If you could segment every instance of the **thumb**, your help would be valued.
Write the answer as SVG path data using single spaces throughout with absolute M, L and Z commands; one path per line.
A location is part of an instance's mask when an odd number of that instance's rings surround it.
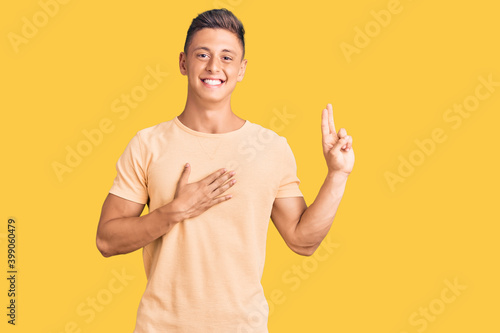
M 187 184 L 190 173 L 190 167 L 189 163 L 186 163 L 184 166 L 183 170 L 178 182 L 178 185 L 182 186 Z
M 340 151 L 340 150 L 344 145 L 348 143 L 348 136 L 345 136 L 341 138 L 337 140 L 337 141 L 332 148 L 332 150 L 331 151 L 335 153 Z

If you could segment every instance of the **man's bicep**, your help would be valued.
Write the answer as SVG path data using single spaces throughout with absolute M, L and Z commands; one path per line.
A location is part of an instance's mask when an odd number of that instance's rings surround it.
M 289 197 L 277 198 L 275 199 L 271 213 L 271 218 L 278 231 L 289 247 L 295 251 L 294 248 L 298 246 L 296 239 L 295 230 L 298 223 L 303 213 L 308 208 L 303 196 L 296 196 L 294 197 Z
M 109 193 L 104 202 L 102 209 L 99 225 L 103 224 L 110 220 L 118 218 L 131 217 L 136 217 L 140 216 L 144 208 L 145 204 L 138 203 L 118 196 L 114 194 Z

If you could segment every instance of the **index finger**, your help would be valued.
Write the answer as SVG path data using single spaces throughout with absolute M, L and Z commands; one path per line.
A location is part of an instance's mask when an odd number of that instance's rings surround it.
M 332 134 L 336 133 L 335 124 L 334 126 L 333 112 L 333 108 L 331 104 L 329 104 L 331 103 L 327 104 L 328 112 L 328 122 L 330 130 L 330 131 Z

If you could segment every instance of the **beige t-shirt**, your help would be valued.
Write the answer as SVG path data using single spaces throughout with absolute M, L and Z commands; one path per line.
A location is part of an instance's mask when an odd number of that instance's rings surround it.
M 148 282 L 138 308 L 135 333 L 175 332 L 266 333 L 269 308 L 264 295 L 261 281 L 265 259 L 267 231 L 274 198 L 301 196 L 294 157 L 286 139 L 272 131 L 247 120 L 243 126 L 231 132 L 216 134 L 194 131 L 183 124 L 176 118 L 139 131 L 131 140 L 116 164 L 117 175 L 109 192 L 126 199 L 143 204 L 149 203 L 150 212 L 173 200 L 177 183 L 186 162 L 191 164 L 191 173 L 188 182 L 195 182 L 223 167 L 236 171 L 236 184 L 224 193 L 234 195 L 231 199 L 211 207 L 200 215 L 177 224 L 167 233 L 143 248 L 143 261 Z

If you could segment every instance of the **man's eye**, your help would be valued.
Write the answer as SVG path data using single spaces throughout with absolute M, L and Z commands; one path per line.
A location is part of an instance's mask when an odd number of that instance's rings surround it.
M 206 54 L 199 54 L 198 57 L 207 56 Z
M 224 59 L 227 60 L 232 60 L 232 58 L 228 56 L 225 56 Z

